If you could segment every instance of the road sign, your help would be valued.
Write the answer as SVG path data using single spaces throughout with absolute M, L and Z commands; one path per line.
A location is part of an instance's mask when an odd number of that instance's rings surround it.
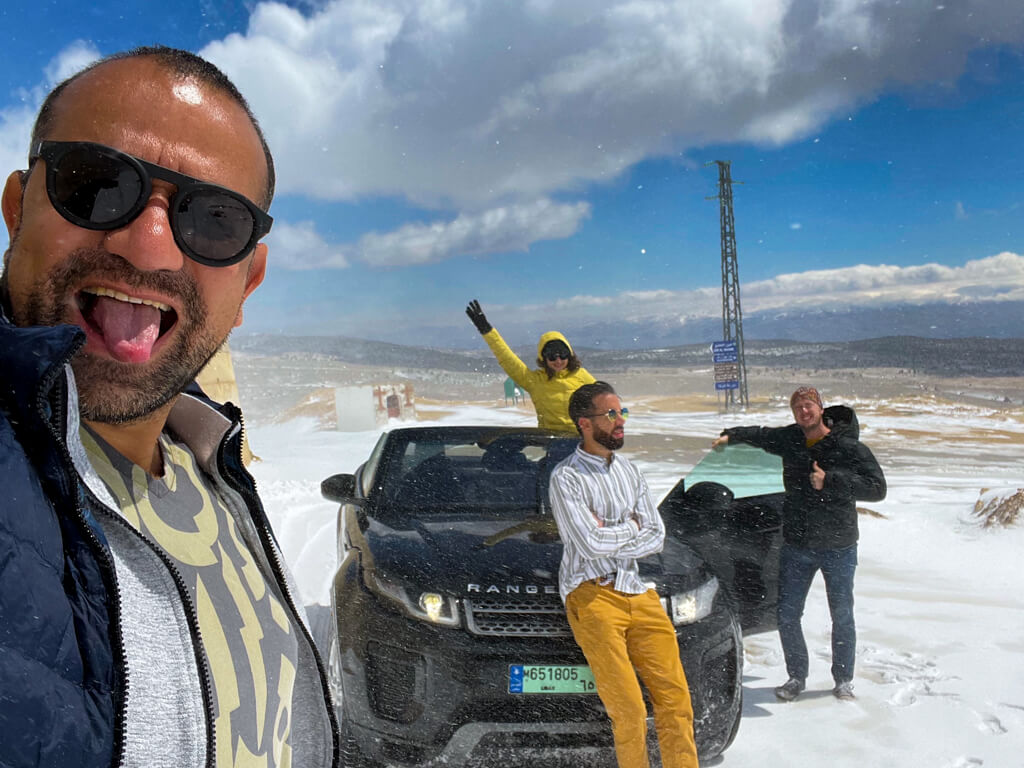
M 739 367 L 738 363 L 716 363 L 714 366 L 714 376 L 716 381 L 735 380 L 739 380 Z
M 714 363 L 738 363 L 738 353 L 736 341 L 721 341 L 712 343 L 712 354 Z
M 712 342 L 712 353 L 714 368 L 714 378 L 716 390 L 728 390 L 739 389 L 739 381 L 740 375 L 737 342 L 732 340 Z

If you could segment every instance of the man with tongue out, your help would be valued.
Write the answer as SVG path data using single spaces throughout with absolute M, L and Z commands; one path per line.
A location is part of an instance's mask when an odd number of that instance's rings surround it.
M 241 460 L 241 421 L 235 405 L 216 406 L 189 385 L 241 320 L 243 302 L 264 278 L 269 206 L 274 187 L 273 162 L 261 132 L 242 96 L 220 71 L 194 54 L 161 47 L 139 49 L 102 60 L 57 86 L 44 103 L 33 131 L 28 169 L 11 173 L 2 192 L 2 212 L 11 239 L 0 279 L 0 759 L 6 766 L 337 766 L 338 734 L 323 670 L 267 518 Z

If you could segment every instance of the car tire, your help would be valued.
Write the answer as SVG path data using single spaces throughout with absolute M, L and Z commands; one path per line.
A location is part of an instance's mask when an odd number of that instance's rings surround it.
M 739 704 L 734 721 L 730 729 L 721 751 L 724 752 L 733 742 L 737 735 L 742 718 L 743 702 L 743 692 L 741 687 L 739 698 Z
M 737 700 L 734 717 L 731 722 L 723 722 L 713 733 L 705 735 L 700 744 L 699 756 L 701 764 L 718 758 L 732 743 L 738 732 L 743 711 L 743 691 L 742 682 L 744 662 L 742 632 L 735 609 L 735 601 L 727 590 L 722 597 L 729 603 L 729 610 L 732 616 L 731 622 L 735 645 L 737 650 L 737 666 L 735 683 L 736 689 L 734 694 Z
M 738 657 L 738 678 L 737 682 L 738 692 L 738 701 L 734 720 L 728 730 L 727 735 L 720 749 L 719 754 L 727 749 L 733 742 L 738 732 L 743 713 L 743 690 L 742 683 L 745 658 L 742 629 L 739 618 L 738 602 L 727 584 L 726 597 L 729 601 L 733 617 L 734 634 Z

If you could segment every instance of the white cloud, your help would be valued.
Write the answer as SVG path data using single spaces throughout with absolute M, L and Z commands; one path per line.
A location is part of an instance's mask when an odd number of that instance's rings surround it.
M 37 106 L 30 106 L 23 104 L 0 110 L 0 169 L 4 170 L 0 178 L 0 182 L 5 182 L 9 172 L 15 169 L 25 169 L 27 161 L 29 138 L 34 120 Z
M 503 206 L 472 214 L 461 214 L 451 220 L 409 224 L 387 233 L 370 232 L 353 244 L 329 245 L 317 231 L 314 222 L 289 223 L 277 220 L 268 241 L 274 266 L 293 270 L 346 268 L 355 259 L 377 267 L 389 267 L 435 263 L 459 256 L 527 250 L 531 243 L 542 240 L 567 238 L 577 231 L 582 221 L 590 215 L 590 205 L 586 203 L 561 204 L 545 199 L 528 204 Z
M 0 167 L 3 171 L 0 182 L 6 181 L 6 174 L 15 169 L 26 168 L 31 131 L 39 108 L 46 95 L 53 86 L 98 58 L 100 54 L 91 43 L 76 40 L 57 54 L 45 67 L 42 81 L 33 87 L 20 89 L 14 95 L 17 101 L 0 110 Z M 0 252 L 6 250 L 8 243 L 6 229 L 0 226 Z
M 937 13 L 932 3 L 879 0 L 576 0 L 496 3 L 456 0 L 410 3 L 406 0 L 336 0 L 306 14 L 273 2 L 256 5 L 246 32 L 212 44 L 202 51 L 230 74 L 253 103 L 279 159 L 281 190 L 337 200 L 392 194 L 426 207 L 478 210 L 544 197 L 612 178 L 645 157 L 737 140 L 779 145 L 810 134 L 835 116 L 852 112 L 890 85 L 951 80 L 961 71 L 970 48 L 1019 42 L 1024 36 L 1024 18 L 1017 0 L 961 4 Z
M 308 221 L 293 223 L 275 220 L 273 228 L 266 241 L 269 249 L 269 263 L 272 268 L 280 268 L 294 270 L 328 268 L 344 268 L 350 265 L 343 247 L 328 244 L 316 230 L 314 222 Z
M 830 305 L 836 308 L 858 306 L 879 306 L 904 303 L 958 302 L 968 294 L 976 296 L 979 289 L 998 288 L 999 292 L 991 297 L 1003 300 L 1024 300 L 1024 257 L 1007 252 L 967 262 L 961 268 L 930 264 L 905 267 L 886 265 L 860 265 L 830 270 L 818 270 L 778 276 L 770 280 L 754 282 L 743 286 L 742 300 L 745 311 L 787 306 L 819 306 Z
M 34 87 L 19 89 L 14 95 L 17 101 L 0 110 L 0 167 L 6 172 L 10 169 L 25 168 L 31 130 L 39 108 L 45 96 L 54 85 L 98 58 L 99 54 L 93 45 L 77 40 L 57 54 L 45 67 L 44 79 Z
M 930 264 L 907 267 L 884 265 L 861 265 L 829 270 L 817 270 L 779 275 L 772 279 L 741 284 L 741 301 L 744 314 L 776 309 L 834 309 L 893 306 L 903 304 L 956 303 L 964 301 L 1024 301 L 1024 256 L 1005 252 L 968 262 L 959 267 Z M 613 317 L 624 322 L 684 322 L 688 319 L 721 316 L 721 289 L 716 286 L 685 291 L 662 290 L 641 292 L 632 291 L 608 296 L 579 295 L 558 300 L 552 304 L 515 308 L 516 312 L 535 316 L 539 314 L 565 326 L 594 319 Z
M 972 47 L 1019 43 L 1024 37 L 1024 18 L 1017 0 L 969 2 L 937 12 L 929 3 L 882 0 L 528 0 L 517 3 L 481 3 L 474 0 L 337 0 L 298 9 L 271 1 L 254 5 L 247 30 L 210 44 L 201 52 L 224 68 L 250 100 L 276 153 L 280 192 L 332 200 L 362 200 L 395 195 L 427 210 L 456 211 L 455 220 L 369 234 L 358 244 L 331 248 L 322 240 L 309 246 L 310 257 L 278 237 L 278 251 L 293 268 L 345 263 L 357 257 L 378 264 L 422 263 L 487 249 L 523 249 L 536 240 L 573 234 L 572 213 L 529 216 L 534 201 L 576 194 L 593 182 L 610 181 L 642 159 L 667 153 L 682 158 L 695 147 L 741 141 L 778 145 L 809 135 L 835 116 L 850 113 L 893 85 L 954 80 Z M 98 56 L 91 43 L 75 42 L 50 63 L 38 88 L 21 94 L 21 102 L 0 111 L 0 168 L 23 167 L 30 123 L 45 88 Z M 492 227 L 487 218 L 499 210 L 507 216 Z
M 360 259 L 374 266 L 395 266 L 434 263 L 457 256 L 527 250 L 531 243 L 542 240 L 567 238 L 576 232 L 582 220 L 590 215 L 590 205 L 586 203 L 561 204 L 548 200 L 540 200 L 530 204 L 497 207 L 477 214 L 461 214 L 452 221 L 426 224 L 409 224 L 389 233 L 370 233 L 362 237 L 356 247 Z
M 88 41 L 78 40 L 73 42 L 60 51 L 53 60 L 49 62 L 45 69 L 46 81 L 37 93 L 39 103 L 51 88 L 98 59 L 101 55 L 95 45 Z

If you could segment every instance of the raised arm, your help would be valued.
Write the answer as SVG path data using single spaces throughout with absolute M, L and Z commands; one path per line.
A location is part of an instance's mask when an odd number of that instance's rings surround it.
M 529 380 L 530 368 L 515 354 L 492 325 L 488 321 L 478 301 L 472 299 L 465 310 L 467 315 L 481 334 L 491 350 L 499 364 L 508 376 L 512 378 L 515 383 L 525 390 L 530 391 Z
M 531 370 L 511 349 L 502 338 L 496 329 L 492 330 L 484 335 L 484 339 L 501 367 L 509 377 L 522 388 L 528 391 L 532 389 Z
M 728 444 L 745 443 L 762 449 L 770 453 L 777 454 L 783 451 L 786 441 L 787 427 L 740 426 L 724 429 L 720 438 L 715 440 L 712 444 L 712 448 L 719 449 Z M 726 438 L 720 442 L 721 438 Z

